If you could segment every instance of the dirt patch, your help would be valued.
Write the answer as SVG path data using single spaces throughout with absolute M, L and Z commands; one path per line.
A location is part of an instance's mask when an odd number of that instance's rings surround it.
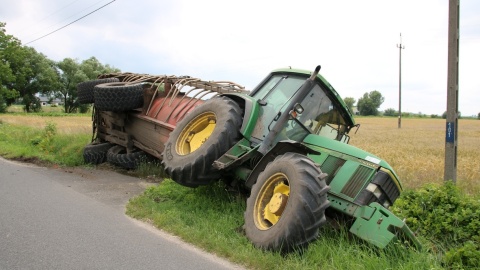
M 7 158 L 10 160 L 16 161 L 18 162 L 32 164 L 42 167 L 49 167 L 54 166 L 52 163 L 42 160 L 36 157 L 17 157 L 13 158 Z
M 115 167 L 106 164 L 95 167 L 69 167 L 67 168 L 54 166 L 49 169 L 56 170 L 57 172 L 73 174 L 76 177 L 70 178 L 73 180 L 65 180 L 62 178 L 55 179 L 60 183 L 69 187 L 79 192 L 104 203 L 110 205 L 123 208 L 128 202 L 128 200 L 144 192 L 147 187 L 157 185 L 159 181 L 151 181 L 117 172 Z
M 135 176 L 133 171 L 124 170 L 106 163 L 94 166 L 63 167 L 58 165 L 43 161 L 37 158 L 26 158 L 21 158 L 7 159 L 13 162 L 19 162 L 28 166 L 32 166 L 42 168 L 53 172 L 51 179 L 78 192 L 93 198 L 93 199 L 112 206 L 124 208 L 130 199 L 144 192 L 146 188 L 156 185 L 164 179 L 156 177 L 139 178 Z M 71 174 L 75 177 L 65 177 L 65 173 Z

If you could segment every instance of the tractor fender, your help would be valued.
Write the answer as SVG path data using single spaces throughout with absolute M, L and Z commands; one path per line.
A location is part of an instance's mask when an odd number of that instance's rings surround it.
M 220 95 L 229 98 L 236 102 L 240 107 L 243 111 L 243 120 L 240 132 L 245 138 L 250 139 L 252 133 L 255 127 L 257 119 L 258 119 L 259 111 L 260 106 L 257 101 L 253 98 L 244 94 L 232 93 L 228 93 Z
M 264 170 L 268 163 L 272 162 L 276 157 L 284 154 L 288 152 L 298 153 L 306 156 L 308 154 L 319 154 L 319 152 L 314 150 L 299 142 L 291 140 L 283 140 L 279 142 L 268 152 L 260 159 L 246 180 L 245 185 L 249 190 L 255 184 L 260 173 Z

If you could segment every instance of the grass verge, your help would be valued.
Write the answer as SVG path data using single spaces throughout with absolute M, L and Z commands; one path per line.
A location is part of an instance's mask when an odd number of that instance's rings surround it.
M 20 160 L 61 165 L 64 166 L 77 166 L 84 163 L 82 154 L 83 148 L 91 139 L 91 134 L 58 134 L 56 126 L 53 122 L 46 123 L 44 129 L 8 124 L 0 121 L 0 155 L 8 158 Z
M 135 218 L 149 222 L 161 229 L 179 236 L 185 241 L 196 245 L 210 252 L 252 269 L 401 269 L 442 269 L 440 261 L 435 253 L 426 250 L 421 252 L 410 250 L 400 245 L 381 250 L 367 245 L 355 239 L 350 238 L 348 233 L 336 230 L 328 226 L 322 230 L 320 238 L 309 246 L 308 250 L 295 252 L 285 255 L 275 252 L 267 252 L 254 248 L 244 235 L 242 229 L 245 204 L 245 198 L 238 194 L 226 191 L 221 182 L 193 189 L 181 186 L 170 180 L 165 180 L 160 185 L 148 188 L 143 195 L 131 199 L 127 207 L 127 214 Z

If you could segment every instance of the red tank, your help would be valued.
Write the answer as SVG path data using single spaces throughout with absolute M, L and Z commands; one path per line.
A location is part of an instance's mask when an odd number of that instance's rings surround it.
M 150 108 L 146 114 L 147 117 L 153 118 L 157 120 L 175 127 L 177 122 L 179 122 L 185 115 L 187 113 L 197 106 L 201 105 L 205 101 L 198 99 L 194 98 L 183 95 L 180 95 L 174 98 L 168 97 L 162 97 L 154 99 Z

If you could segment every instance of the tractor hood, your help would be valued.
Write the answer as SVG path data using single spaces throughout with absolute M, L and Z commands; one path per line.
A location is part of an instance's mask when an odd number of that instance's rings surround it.
M 391 166 L 384 160 L 368 152 L 354 146 L 334 140 L 313 134 L 309 134 L 303 141 L 305 145 L 314 150 L 318 147 L 323 149 L 323 151 L 328 150 L 334 152 L 339 152 L 350 156 L 356 158 L 366 161 L 370 163 L 375 164 L 386 169 L 391 172 L 395 179 L 396 179 L 400 189 L 404 189 L 403 188 L 398 180 L 398 177 Z

